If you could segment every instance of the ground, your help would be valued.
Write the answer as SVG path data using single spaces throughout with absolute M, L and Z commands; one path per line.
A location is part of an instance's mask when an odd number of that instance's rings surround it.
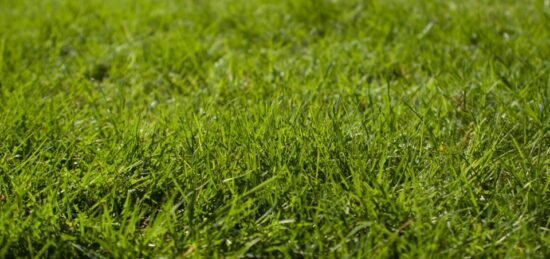
M 101 258 L 200 257 L 412 257 L 550 257 L 550 1 L 472 0 L 456 1 L 364 0 L 111 0 L 70 1 L 66 0 L 0 0 L 0 245 L 0 257 L 97 257 Z

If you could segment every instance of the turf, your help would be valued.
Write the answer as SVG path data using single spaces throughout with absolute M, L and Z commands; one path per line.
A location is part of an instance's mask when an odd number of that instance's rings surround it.
M 550 257 L 550 1 L 525 1 L 301 0 L 162 0 L 71 1 L 67 0 L 0 0 L 0 257 L 73 257 L 114 258 L 187 257 L 412 257 Z

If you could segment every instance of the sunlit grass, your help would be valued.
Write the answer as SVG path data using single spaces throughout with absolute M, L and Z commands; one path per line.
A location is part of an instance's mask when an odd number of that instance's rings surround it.
M 394 257 L 546 257 L 550 256 L 550 9 L 548 1 L 432 1 L 288 0 L 136 1 L 0 0 L 0 257 L 208 257 Z

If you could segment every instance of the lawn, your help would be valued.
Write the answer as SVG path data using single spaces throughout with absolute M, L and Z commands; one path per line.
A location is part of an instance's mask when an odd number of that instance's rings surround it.
M 461 1 L 361 0 L 0 0 L 0 258 L 26 257 L 157 258 L 201 257 L 380 258 L 550 257 L 550 0 L 467 0 Z

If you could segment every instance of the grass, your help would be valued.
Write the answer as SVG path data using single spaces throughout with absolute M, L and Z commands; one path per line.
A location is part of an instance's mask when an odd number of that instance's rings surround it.
M 550 5 L 548 1 L 525 1 L 299 0 L 132 1 L 0 0 L 0 245 L 0 257 L 142 257 L 356 257 L 550 257 Z

